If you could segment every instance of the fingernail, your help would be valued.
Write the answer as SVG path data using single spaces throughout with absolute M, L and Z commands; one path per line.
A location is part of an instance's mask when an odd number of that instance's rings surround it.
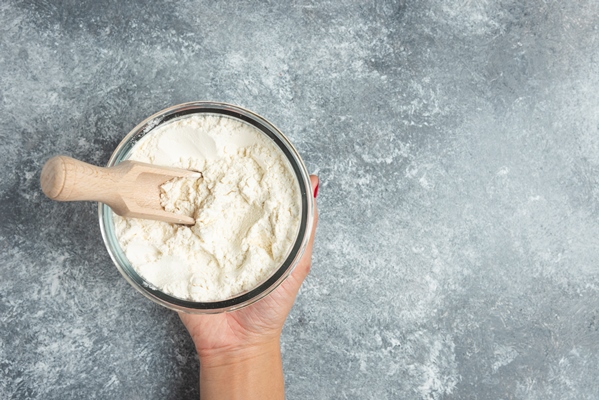
M 319 186 L 319 182 L 318 182 L 315 187 L 314 190 L 313 197 L 316 198 L 318 193 Z

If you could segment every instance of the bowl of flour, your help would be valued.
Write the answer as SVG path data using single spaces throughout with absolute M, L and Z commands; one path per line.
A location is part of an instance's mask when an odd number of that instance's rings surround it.
M 148 118 L 133 129 L 116 148 L 107 166 L 114 166 L 125 159 L 198 171 L 202 176 L 195 178 L 177 178 L 161 186 L 161 203 L 165 210 L 195 218 L 196 224 L 189 226 L 118 216 L 105 204 L 98 204 L 102 235 L 110 256 L 125 279 L 142 294 L 161 305 L 180 311 L 199 313 L 214 313 L 234 310 L 255 302 L 274 290 L 291 272 L 303 254 L 311 227 L 313 206 L 308 173 L 298 153 L 288 139 L 272 124 L 262 117 L 248 110 L 230 104 L 210 102 L 192 102 L 168 108 Z

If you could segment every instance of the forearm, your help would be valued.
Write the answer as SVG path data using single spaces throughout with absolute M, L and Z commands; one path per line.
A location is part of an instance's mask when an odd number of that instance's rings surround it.
M 200 354 L 200 400 L 225 399 L 245 399 L 249 400 L 258 399 L 284 399 L 284 378 L 283 374 L 279 339 L 245 349 L 233 350 L 204 354 Z

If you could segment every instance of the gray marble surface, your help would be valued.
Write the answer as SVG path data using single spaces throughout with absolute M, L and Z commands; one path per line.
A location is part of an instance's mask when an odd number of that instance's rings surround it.
M 101 242 L 95 203 L 52 203 L 41 194 L 38 182 L 41 167 L 48 157 L 60 153 L 103 165 L 121 138 L 142 119 L 167 106 L 194 100 L 224 101 L 247 107 L 267 117 L 293 140 L 311 171 L 320 175 L 320 221 L 312 271 L 286 324 L 282 342 L 288 399 L 599 399 L 599 2 L 593 1 L 560 2 L 551 0 L 235 1 L 2 0 L 0 10 L 0 399 L 196 399 L 198 364 L 191 342 L 175 314 L 144 299 L 121 278 Z

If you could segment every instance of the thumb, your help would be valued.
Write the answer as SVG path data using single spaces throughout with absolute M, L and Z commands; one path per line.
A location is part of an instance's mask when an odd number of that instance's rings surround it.
M 298 288 L 309 273 L 311 265 L 311 261 L 313 246 L 318 219 L 318 211 L 316 201 L 316 197 L 318 193 L 319 185 L 319 179 L 316 175 L 311 175 L 310 178 L 314 200 L 314 212 L 312 229 L 310 238 L 303 255 L 291 276 L 299 282 Z

